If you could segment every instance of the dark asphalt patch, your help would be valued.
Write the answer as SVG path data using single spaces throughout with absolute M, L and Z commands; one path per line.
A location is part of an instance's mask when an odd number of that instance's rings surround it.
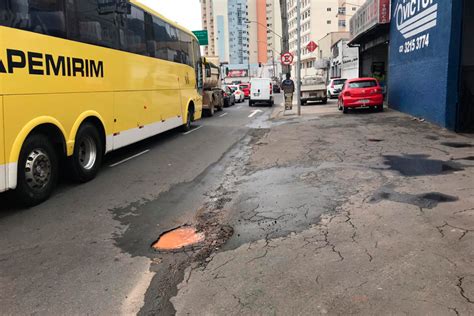
M 371 142 L 383 142 L 384 140 L 383 139 L 369 138 L 368 141 Z
M 458 142 L 443 142 L 441 143 L 444 147 L 445 146 L 453 148 L 469 148 L 474 147 L 474 145 L 468 143 Z
M 397 171 L 404 176 L 412 177 L 415 176 L 419 176 L 440 175 L 464 170 L 462 165 L 454 162 L 433 159 L 429 159 L 427 155 L 406 155 L 402 156 L 386 155 L 384 156 L 384 163 L 389 166 L 391 170 Z
M 388 200 L 394 202 L 408 204 L 417 206 L 422 208 L 431 209 L 437 206 L 438 204 L 458 201 L 460 199 L 458 197 L 445 194 L 437 192 L 432 192 L 420 194 L 401 193 L 396 191 L 390 187 L 384 187 L 374 194 L 374 196 L 368 201 L 371 203 L 378 203 L 383 200 Z

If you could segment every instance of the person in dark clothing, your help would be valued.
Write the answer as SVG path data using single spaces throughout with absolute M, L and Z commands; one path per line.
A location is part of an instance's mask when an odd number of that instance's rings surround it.
M 285 102 L 285 109 L 288 110 L 292 110 L 293 96 L 295 90 L 295 86 L 294 82 L 290 78 L 292 77 L 291 76 L 288 72 L 286 75 L 286 79 L 282 81 L 281 86 L 284 92 Z

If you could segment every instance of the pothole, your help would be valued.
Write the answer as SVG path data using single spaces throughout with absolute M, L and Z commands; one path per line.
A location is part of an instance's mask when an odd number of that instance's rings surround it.
M 205 234 L 202 232 L 198 232 L 194 227 L 190 226 L 182 226 L 169 231 L 162 234 L 158 239 L 152 246 L 154 250 L 162 252 L 173 252 L 199 248 L 205 240 Z

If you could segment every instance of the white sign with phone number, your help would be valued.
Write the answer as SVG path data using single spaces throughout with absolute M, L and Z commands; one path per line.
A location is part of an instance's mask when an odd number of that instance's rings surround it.
M 399 53 L 408 54 L 429 47 L 430 43 L 430 34 L 428 31 L 436 27 L 438 15 L 438 7 L 437 0 L 399 0 L 394 10 L 394 17 L 397 29 L 406 40 L 399 48 Z
M 399 52 L 407 54 L 428 47 L 430 42 L 429 37 L 430 39 L 430 33 L 426 34 L 418 37 L 405 42 L 404 45 L 399 46 Z

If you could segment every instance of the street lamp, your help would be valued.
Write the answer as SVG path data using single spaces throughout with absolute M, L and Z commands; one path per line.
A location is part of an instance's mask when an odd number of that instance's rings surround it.
M 282 40 L 282 36 L 278 34 L 266 25 L 261 23 L 260 22 L 246 19 L 244 22 L 244 23 L 249 24 L 251 23 L 255 23 L 259 25 L 264 26 L 267 30 L 271 32 Z

